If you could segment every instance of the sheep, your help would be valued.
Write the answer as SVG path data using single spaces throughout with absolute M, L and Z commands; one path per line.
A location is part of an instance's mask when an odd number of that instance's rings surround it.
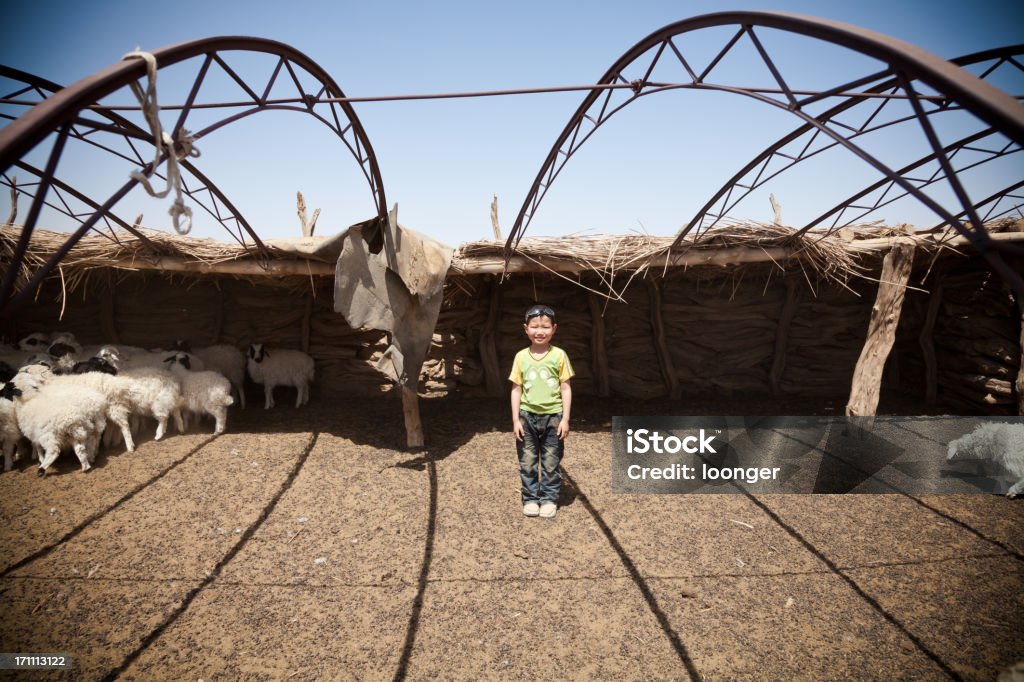
M 205 413 L 214 417 L 215 421 L 214 435 L 221 435 L 226 427 L 227 407 L 233 404 L 230 380 L 215 371 L 193 371 L 189 370 L 191 355 L 179 351 L 170 357 L 170 369 L 181 382 L 181 397 L 178 408 L 186 413 Z M 180 425 L 178 430 L 183 430 Z
M 205 365 L 205 369 L 218 372 L 228 379 L 238 394 L 240 407 L 244 409 L 246 405 L 245 400 L 244 384 L 246 372 L 246 359 L 242 352 L 233 346 L 221 344 L 197 349 L 191 354 Z
M 262 344 L 250 344 L 248 351 L 247 370 L 253 381 L 264 385 L 265 399 L 265 410 L 274 407 L 273 390 L 276 386 L 294 386 L 297 390 L 296 408 L 308 403 L 309 393 L 309 384 L 314 378 L 314 362 L 312 357 L 302 351 L 286 349 L 268 349 Z
M 973 459 L 989 459 L 1001 465 L 1018 480 L 1007 490 L 1006 496 L 1012 498 L 1024 492 L 1024 423 L 1015 424 L 988 422 L 980 425 L 971 432 L 949 443 L 947 455 L 947 460 Z
M 103 394 L 106 401 L 106 419 L 119 427 L 128 452 L 134 452 L 135 446 L 129 422 L 129 418 L 135 409 L 134 397 L 137 391 L 132 379 L 101 372 L 88 372 L 55 377 L 45 385 L 54 387 L 73 386 L 83 386 L 94 389 Z
M 27 335 L 18 342 L 17 349 L 6 345 L 0 348 L 0 360 L 9 365 L 16 368 L 24 364 L 27 358 L 35 353 L 45 353 L 49 343 L 49 335 L 38 332 Z
M 18 343 L 18 349 L 26 353 L 40 352 L 44 352 L 50 343 L 49 335 L 40 332 L 36 332 L 23 337 Z
M 17 444 L 22 435 L 18 426 L 13 401 L 0 399 L 0 445 L 4 458 L 4 472 L 12 470 Z M 1 382 L 6 385 L 7 380 Z
M 42 476 L 59 455 L 62 447 L 72 446 L 80 462 L 82 471 L 88 471 L 94 459 L 100 436 L 106 425 L 107 401 L 101 392 L 84 386 L 45 387 L 38 376 L 20 373 L 0 390 L 0 398 L 13 401 L 18 426 L 23 435 L 31 441 L 37 455 L 41 454 L 38 475 Z
M 133 350 L 126 352 L 120 348 L 123 361 L 122 365 L 124 369 L 134 369 L 142 367 L 161 368 L 169 370 L 174 356 L 177 351 L 156 350 L 152 351 L 142 350 Z M 202 361 L 187 353 L 192 371 L 201 371 L 205 369 Z
M 129 391 L 133 409 L 133 417 L 146 416 L 155 418 L 157 422 L 155 440 L 160 441 L 165 434 L 169 417 L 174 416 L 179 433 L 185 430 L 178 408 L 181 398 L 181 381 L 166 369 L 154 367 L 139 367 L 120 371 L 119 375 L 125 378 L 131 379 L 133 383 Z M 121 353 L 117 346 L 102 346 L 90 363 L 107 367 L 116 374 L 122 363 Z

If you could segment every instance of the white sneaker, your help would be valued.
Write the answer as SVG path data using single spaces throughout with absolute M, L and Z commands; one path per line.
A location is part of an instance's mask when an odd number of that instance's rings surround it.
M 523 515 L 530 517 L 536 517 L 540 512 L 540 507 L 537 502 L 528 502 L 523 505 Z
M 553 502 L 545 502 L 540 506 L 539 511 L 539 516 L 542 518 L 552 518 L 556 515 L 557 505 Z

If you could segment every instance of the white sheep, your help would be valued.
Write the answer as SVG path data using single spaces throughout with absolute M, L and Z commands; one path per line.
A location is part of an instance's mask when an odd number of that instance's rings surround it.
M 11 471 L 18 441 L 22 436 L 20 429 L 18 428 L 14 405 L 11 400 L 0 399 L 0 445 L 4 458 L 4 472 Z
M 1024 423 L 985 422 L 969 433 L 949 443 L 947 455 L 947 460 L 976 459 L 989 459 L 1001 465 L 1018 480 L 1008 489 L 1006 496 L 1012 498 L 1024 492 Z
M 46 387 L 82 386 L 97 390 L 106 397 L 106 409 L 105 413 L 107 420 L 120 428 L 122 437 L 128 452 L 133 452 L 135 448 L 129 421 L 134 409 L 132 394 L 134 385 L 131 379 L 100 372 L 85 372 L 87 373 L 58 376 L 47 382 Z
M 181 381 L 168 368 L 144 367 L 121 370 L 123 363 L 121 351 L 118 347 L 108 345 L 100 348 L 95 357 L 97 361 L 104 362 L 118 372 L 120 376 L 132 380 L 129 392 L 132 408 L 133 420 L 138 417 L 154 417 L 157 421 L 155 440 L 159 441 L 165 434 L 169 418 L 174 415 L 179 432 L 184 432 L 184 426 L 178 408 L 181 398 Z
M 127 369 L 133 369 L 145 367 L 169 370 L 176 354 L 184 351 L 164 350 L 149 350 L 129 348 L 119 346 L 117 347 L 122 359 L 122 368 Z M 205 369 L 203 362 L 191 354 L 185 353 L 188 357 L 191 371 L 199 371 Z
M 237 347 L 221 344 L 195 349 L 192 354 L 205 365 L 205 369 L 218 372 L 227 378 L 238 393 L 240 406 L 245 409 L 245 402 L 244 383 L 246 372 L 246 360 L 244 355 Z
M 247 370 L 254 382 L 264 385 L 265 399 L 265 410 L 274 407 L 273 390 L 276 386 L 294 386 L 297 390 L 296 408 L 306 404 L 309 398 L 309 384 L 314 378 L 314 359 L 302 351 L 287 349 L 270 349 L 261 344 L 251 344 L 248 351 Z
M 234 402 L 231 393 L 231 383 L 225 376 L 213 371 L 192 371 L 188 368 L 190 363 L 187 353 L 178 352 L 173 355 L 170 364 L 171 370 L 181 382 L 181 397 L 178 406 L 186 418 L 189 413 L 208 414 L 215 419 L 214 435 L 221 435 L 226 428 L 227 408 Z M 178 430 L 183 430 L 180 425 Z
M 83 473 L 88 470 L 94 458 L 106 421 L 107 400 L 101 392 L 84 386 L 45 387 L 38 376 L 21 373 L 0 390 L 0 399 L 13 400 L 18 426 L 23 435 L 30 440 L 40 461 L 38 475 L 45 475 L 47 469 L 57 458 L 64 447 L 72 447 L 80 462 Z

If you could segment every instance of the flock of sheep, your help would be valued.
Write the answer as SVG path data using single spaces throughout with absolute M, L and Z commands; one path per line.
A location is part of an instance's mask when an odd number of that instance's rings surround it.
M 112 445 L 120 437 L 130 453 L 136 449 L 133 434 L 138 432 L 144 419 L 156 419 L 156 441 L 164 437 L 171 417 L 180 433 L 186 431 L 191 415 L 214 417 L 214 436 L 225 432 L 228 407 L 237 402 L 245 408 L 244 383 L 247 371 L 251 380 L 264 386 L 266 410 L 274 406 L 273 388 L 286 385 L 297 389 L 296 408 L 307 403 L 314 374 L 314 360 L 307 354 L 297 350 L 265 348 L 263 344 L 250 344 L 247 355 L 232 345 L 217 345 L 191 350 L 186 342 L 176 342 L 170 350 L 151 350 L 121 345 L 81 346 L 72 334 L 63 332 L 55 334 L 33 333 L 21 339 L 15 347 L 0 343 L 0 444 L 4 457 L 4 472 L 12 469 L 20 439 L 27 438 L 39 463 L 38 473 L 43 476 L 64 449 L 74 450 L 84 472 L 90 468 L 100 444 Z

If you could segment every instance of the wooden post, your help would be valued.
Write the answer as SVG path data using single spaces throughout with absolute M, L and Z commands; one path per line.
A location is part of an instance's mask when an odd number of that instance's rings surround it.
M 490 215 L 495 241 L 502 241 L 502 236 L 499 224 L 498 215 L 498 200 L 495 194 L 490 209 Z
M 486 387 L 489 394 L 497 396 L 503 392 L 505 384 L 502 377 L 498 360 L 496 338 L 499 319 L 502 293 L 500 283 L 497 278 L 493 278 L 491 282 L 490 303 L 487 320 L 480 341 L 480 347 L 481 359 L 484 370 Z
M 802 292 L 794 278 L 787 278 L 785 282 L 786 290 L 786 296 L 779 320 L 776 332 L 774 355 L 772 366 L 769 373 L 770 384 L 773 395 L 778 396 L 782 395 L 781 381 L 785 368 L 788 340 L 788 335 L 791 323 L 802 296 Z
M 607 397 L 611 394 L 605 338 L 605 330 L 601 307 L 601 297 L 593 293 L 588 293 L 588 299 L 592 320 L 591 348 L 592 354 L 592 367 L 596 380 L 599 396 Z
M 12 176 L 11 180 L 10 193 L 11 210 L 6 222 L 7 225 L 13 225 L 17 215 L 17 201 L 18 197 L 17 182 L 16 176 Z
M 853 374 L 850 398 L 845 411 L 847 416 L 858 417 L 873 417 L 876 413 L 880 391 L 881 377 L 887 357 L 892 348 L 901 312 L 902 305 L 913 262 L 914 244 L 909 240 L 899 240 L 884 258 L 879 285 L 866 339 Z
M 669 397 L 678 400 L 681 396 L 681 386 L 676 377 L 673 363 L 669 351 L 665 334 L 661 310 L 661 294 L 659 284 L 652 277 L 647 280 L 650 297 L 651 319 L 652 331 L 654 336 L 655 348 L 661 371 L 668 389 Z
M 934 341 L 934 328 L 943 293 L 943 288 L 940 282 L 931 292 L 925 320 L 919 338 L 919 344 L 923 352 L 926 373 L 925 380 L 925 396 L 926 404 L 930 406 L 935 404 L 937 400 L 937 373 L 938 369 Z
M 418 398 L 416 391 L 404 385 L 401 385 L 401 391 L 405 426 L 407 437 L 407 446 L 411 448 L 421 448 L 425 446 L 425 442 L 422 424 L 419 411 Z

